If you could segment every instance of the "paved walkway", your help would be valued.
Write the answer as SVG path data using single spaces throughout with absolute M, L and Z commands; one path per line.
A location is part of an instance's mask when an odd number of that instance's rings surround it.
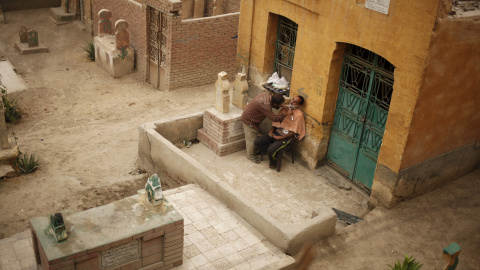
M 278 269 L 295 263 L 293 258 L 284 254 L 234 212 L 230 210 L 219 201 L 204 190 L 194 185 L 189 185 L 166 191 L 165 196 L 176 208 L 184 218 L 185 224 L 183 265 L 174 269 L 185 270 L 204 270 L 227 269 L 231 270 L 256 269 Z M 31 239 L 30 231 L 25 231 L 0 241 L 0 270 L 37 270 Z
M 284 155 L 281 173 L 268 168 L 268 157 L 264 155 L 264 161 L 259 164 L 255 164 L 245 158 L 245 151 L 239 151 L 226 156 L 220 157 L 201 143 L 186 148 L 182 148 L 183 151 L 194 158 L 211 172 L 256 206 L 261 207 L 278 221 L 286 223 L 301 223 L 312 218 L 312 213 L 324 206 L 338 209 L 351 214 L 362 217 L 368 212 L 368 197 L 364 192 L 359 191 L 342 176 L 329 167 L 325 166 L 313 172 L 299 164 L 297 159 L 293 165 L 289 154 Z M 326 178 L 330 179 L 345 188 L 340 188 L 333 184 Z

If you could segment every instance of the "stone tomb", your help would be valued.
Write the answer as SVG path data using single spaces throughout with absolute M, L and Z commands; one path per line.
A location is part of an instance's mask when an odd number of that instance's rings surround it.
M 40 43 L 39 40 L 38 30 L 32 29 L 28 30 L 26 27 L 22 26 L 19 31 L 19 35 L 20 41 L 15 43 L 15 47 L 22 55 L 27 54 L 49 52 L 49 50 L 45 43 Z
M 71 23 L 74 21 L 76 13 L 76 8 L 77 0 L 62 0 L 61 2 L 61 6 L 59 7 L 50 8 L 50 17 L 54 22 L 55 24 L 59 25 L 64 24 Z
M 130 48 L 126 48 L 123 53 L 125 54 L 123 60 L 120 52 L 116 47 L 116 36 L 107 36 L 101 37 L 97 36 L 94 38 L 95 52 L 95 63 L 110 74 L 114 78 L 118 78 L 131 73 L 134 71 L 134 50 Z
M 214 108 L 208 109 L 203 113 L 203 128 L 197 130 L 197 139 L 207 146 L 210 149 L 220 156 L 224 156 L 245 149 L 245 139 L 243 125 L 241 119 L 242 110 L 235 107 L 231 106 L 228 113 L 222 113 Z
M 168 201 L 164 200 L 164 211 L 160 213 L 147 209 L 141 213 L 133 211 L 137 206 L 137 198 L 143 195 L 136 195 L 99 207 L 76 213 L 63 215 L 69 238 L 61 242 L 56 242 L 49 227 L 50 217 L 38 217 L 30 220 L 36 262 L 42 265 L 45 270 L 56 269 L 86 270 L 131 269 L 170 269 L 182 264 L 183 256 L 184 222 L 183 218 Z

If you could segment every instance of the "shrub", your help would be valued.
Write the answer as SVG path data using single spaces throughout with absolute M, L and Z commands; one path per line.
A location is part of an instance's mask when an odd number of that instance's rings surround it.
M 419 263 L 414 260 L 412 255 L 409 259 L 406 254 L 403 263 L 401 263 L 398 259 L 397 261 L 393 267 L 391 265 L 387 265 L 389 266 L 391 270 L 418 270 L 422 268 L 423 266 L 424 265 Z
M 0 87 L 2 100 L 4 107 L 5 120 L 9 123 L 13 123 L 21 118 L 21 112 L 20 112 L 16 98 L 11 99 L 8 97 L 6 88 L 1 81 L 1 75 L 0 77 Z
M 85 41 L 86 44 L 81 48 L 87 53 L 87 58 L 92 61 L 95 61 L 95 49 L 94 42 L 92 41 Z
M 27 174 L 32 172 L 36 170 L 38 167 L 39 162 L 38 161 L 38 157 L 36 157 L 34 153 L 29 156 L 28 154 L 24 153 L 20 153 L 18 157 L 17 158 L 17 162 L 19 169 L 22 174 Z

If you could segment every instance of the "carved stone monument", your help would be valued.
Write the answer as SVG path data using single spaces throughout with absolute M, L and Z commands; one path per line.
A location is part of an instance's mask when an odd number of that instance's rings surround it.
M 197 130 L 197 138 L 210 149 L 220 156 L 222 156 L 245 149 L 245 136 L 241 119 L 242 110 L 234 107 L 230 108 L 230 98 L 228 93 L 229 87 L 229 83 L 226 78 L 227 72 L 220 72 L 218 75 L 218 79 L 215 84 L 216 90 L 216 97 L 215 108 L 207 109 L 203 115 L 203 128 Z
M 204 16 L 205 1 L 203 0 L 195 0 L 194 5 L 194 18 L 203 18 Z
M 213 12 L 212 13 L 213 16 L 220 15 L 224 14 L 223 7 L 223 0 L 214 0 Z
M 27 32 L 28 34 L 28 47 L 37 47 L 39 45 L 38 38 L 38 31 L 34 30 L 36 29 L 32 29 Z
M 229 111 L 229 101 L 230 103 L 229 89 L 230 85 L 227 79 L 227 73 L 222 71 L 218 74 L 218 78 L 215 84 L 216 92 L 216 97 L 215 108 L 219 111 L 223 113 L 228 113 Z
M 232 104 L 238 108 L 243 110 L 246 106 L 247 105 L 248 93 L 248 84 L 246 80 L 246 74 L 242 73 L 237 73 L 235 77 L 235 80 L 233 84 L 233 91 Z
M 115 23 L 116 35 L 116 49 L 122 52 L 126 51 L 127 48 L 129 48 L 129 34 L 126 30 L 129 26 L 127 21 L 120 19 Z
M 28 41 L 28 29 L 24 26 L 22 26 L 19 31 L 20 42 L 23 43 L 27 43 Z
M 98 13 L 98 15 L 100 19 L 99 21 L 98 36 L 102 37 L 108 35 L 112 35 L 113 33 L 113 29 L 112 24 L 110 20 L 112 16 L 112 12 L 106 9 L 101 9 Z

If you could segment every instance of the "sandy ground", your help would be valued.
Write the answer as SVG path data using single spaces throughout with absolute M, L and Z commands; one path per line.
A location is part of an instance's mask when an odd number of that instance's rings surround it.
M 38 155 L 40 159 L 40 169 L 34 173 L 0 181 L 0 238 L 27 230 L 29 218 L 49 214 L 66 209 L 81 210 L 105 204 L 133 194 L 145 184 L 144 174 L 135 174 L 138 138 L 137 128 L 141 123 L 200 111 L 213 106 L 213 86 L 178 90 L 168 92 L 155 90 L 136 73 L 114 80 L 88 60 L 81 48 L 85 40 L 92 39 L 86 34 L 81 34 L 74 25 L 55 26 L 48 17 L 48 9 L 4 13 L 7 24 L 0 25 L 0 54 L 8 58 L 26 82 L 30 89 L 17 95 L 24 118 L 10 128 L 16 133 L 21 151 Z M 442 248 L 455 241 L 463 247 L 458 269 L 479 269 L 480 239 L 480 170 L 477 171 L 431 193 L 398 205 L 391 210 L 377 208 L 365 216 L 365 221 L 338 231 L 331 237 L 314 245 L 317 253 L 311 269 L 387 269 L 386 265 L 402 258 L 406 254 L 412 255 L 426 266 L 422 269 L 436 269 L 441 257 Z M 22 25 L 38 29 L 40 42 L 46 42 L 51 53 L 31 55 L 20 55 L 14 49 L 14 43 L 18 41 L 18 28 Z
M 9 59 L 28 86 L 28 90 L 15 94 L 23 113 L 23 118 L 11 128 L 18 138 L 18 144 L 22 153 L 36 153 L 40 161 L 40 169 L 31 174 L 0 181 L 0 238 L 28 229 L 28 218 L 43 215 L 48 215 L 64 209 L 82 210 L 108 203 L 133 194 L 145 184 L 144 176 L 129 173 L 136 168 L 138 133 L 137 128 L 142 123 L 176 115 L 197 112 L 212 106 L 214 95 L 213 86 L 167 92 L 157 90 L 143 81 L 138 72 L 115 80 L 86 58 L 86 54 L 82 49 L 85 40 L 91 39 L 88 34 L 82 34 L 74 24 L 55 26 L 48 16 L 48 9 L 4 13 L 7 24 L 0 24 L 0 54 Z M 14 48 L 14 43 L 19 41 L 18 30 L 21 25 L 39 30 L 39 42 L 46 42 L 51 52 L 42 54 L 20 55 Z

